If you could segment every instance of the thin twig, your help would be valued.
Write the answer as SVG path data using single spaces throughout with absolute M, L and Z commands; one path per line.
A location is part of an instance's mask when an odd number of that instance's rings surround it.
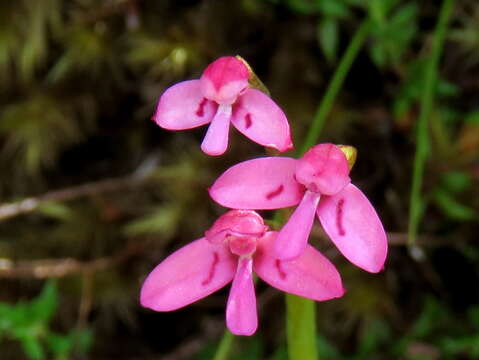
M 95 195 L 103 193 L 118 191 L 126 188 L 133 187 L 144 184 L 152 180 L 151 176 L 144 176 L 128 175 L 130 176 L 102 180 L 54 191 L 35 197 L 29 197 L 17 202 L 7 203 L 0 206 L 0 221 L 2 221 L 19 215 L 29 213 L 34 211 L 44 204 L 50 202 L 59 202 L 66 201 L 82 197 Z
M 58 278 L 81 273 L 91 273 L 107 269 L 125 261 L 131 257 L 144 251 L 148 246 L 148 240 L 141 243 L 135 242 L 128 245 L 116 254 L 109 257 L 104 257 L 89 261 L 80 261 L 72 258 L 52 259 L 46 259 L 26 261 L 20 261 L 16 262 L 10 259 L 0 258 L 0 278 L 35 278 L 39 279 L 54 278 Z

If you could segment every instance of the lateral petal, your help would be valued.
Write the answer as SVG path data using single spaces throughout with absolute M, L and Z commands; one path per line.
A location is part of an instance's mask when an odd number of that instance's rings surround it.
M 258 90 L 249 88 L 238 99 L 233 108 L 232 124 L 247 137 L 261 145 L 274 148 L 282 152 L 289 150 L 293 148 L 288 121 L 284 113 L 274 101 L 262 92 Z
M 236 262 L 226 246 L 220 245 L 214 245 L 205 239 L 201 238 L 181 248 L 169 256 L 165 260 L 155 267 L 145 280 L 141 289 L 140 300 L 142 306 L 150 308 L 156 311 L 172 311 L 190 304 L 216 291 L 226 285 L 233 279 L 236 269 Z
M 216 112 L 217 104 L 212 101 L 205 98 L 202 94 L 200 88 L 200 80 L 191 80 L 178 83 L 168 88 L 163 94 L 160 99 L 153 120 L 161 127 L 170 130 L 182 130 L 197 127 L 209 123 L 212 119 Z
M 239 209 L 275 209 L 293 206 L 299 203 L 304 193 L 304 187 L 295 181 L 294 174 L 297 160 L 285 157 L 267 157 L 250 160 L 240 163 L 226 170 L 215 182 L 209 190 L 210 195 L 216 202 L 225 207 Z
M 307 245 L 302 254 L 294 259 L 288 260 L 280 260 L 274 256 L 273 246 L 278 232 L 268 232 L 260 241 L 254 259 L 254 270 L 260 278 L 272 286 L 283 291 L 318 301 L 322 301 L 340 297 L 344 294 L 341 278 L 335 266 L 325 257 L 318 251 L 309 245 Z
M 226 314 L 226 320 L 228 328 L 234 335 L 244 335 L 248 336 L 254 334 L 257 328 L 258 322 L 255 291 L 252 275 L 252 259 L 248 257 L 244 257 L 239 259 L 237 271 L 233 281 L 228 300 Z
M 374 273 L 381 271 L 384 265 L 387 253 L 387 238 L 381 222 L 375 210 L 367 198 L 356 186 L 349 184 L 340 192 L 332 196 L 323 196 L 318 206 L 317 213 L 319 219 L 324 229 L 341 253 L 352 263 L 365 270 Z

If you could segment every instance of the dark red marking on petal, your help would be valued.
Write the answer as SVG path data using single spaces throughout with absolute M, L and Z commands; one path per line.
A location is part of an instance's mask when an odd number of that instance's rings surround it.
M 283 192 L 284 188 L 283 184 L 282 184 L 278 186 L 278 188 L 266 194 L 266 199 L 270 200 L 275 197 L 279 195 Z
M 202 281 L 201 285 L 205 286 L 209 284 L 212 280 L 214 276 L 217 264 L 219 263 L 219 256 L 217 252 L 214 252 L 213 255 L 213 259 L 208 275 L 206 279 Z
M 342 236 L 346 235 L 345 234 L 345 229 L 344 229 L 342 221 L 343 217 L 343 209 L 345 200 L 344 199 L 340 199 L 337 204 L 336 211 L 336 223 L 339 235 Z
M 253 122 L 252 119 L 250 112 L 249 114 L 248 112 L 245 116 L 245 128 L 247 129 L 251 127 Z
M 276 259 L 275 262 L 275 266 L 278 271 L 278 273 L 281 279 L 284 280 L 285 280 L 287 275 L 284 271 L 281 266 L 281 261 L 280 259 Z
M 203 117 L 204 115 L 204 108 L 208 100 L 205 98 L 203 98 L 201 102 L 200 102 L 198 107 L 196 111 L 196 115 L 199 117 Z

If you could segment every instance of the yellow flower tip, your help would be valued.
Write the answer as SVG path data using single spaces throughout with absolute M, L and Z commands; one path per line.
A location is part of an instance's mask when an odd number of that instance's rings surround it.
M 349 167 L 351 170 L 356 161 L 357 157 L 357 150 L 355 147 L 348 145 L 337 145 L 344 154 L 345 155 L 348 162 Z
M 252 73 L 253 75 L 254 73 L 251 67 L 247 61 L 245 59 L 238 55 L 236 55 L 235 58 L 243 63 L 247 68 L 251 78 Z
M 270 94 L 269 90 L 254 72 L 252 68 L 247 61 L 240 56 L 236 54 L 235 58 L 240 61 L 245 65 L 248 70 L 249 76 L 249 81 L 250 87 L 261 91 L 267 95 L 270 96 Z

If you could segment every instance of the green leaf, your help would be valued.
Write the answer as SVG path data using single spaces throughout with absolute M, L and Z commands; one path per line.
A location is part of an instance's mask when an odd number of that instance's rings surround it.
M 72 348 L 73 348 L 73 343 L 72 339 L 68 336 L 59 335 L 59 334 L 50 333 L 46 338 L 46 342 L 49 348 L 56 358 L 56 360 L 67 360 Z
M 479 126 L 479 111 L 474 111 L 476 112 L 472 112 L 467 115 L 465 121 L 467 123 L 474 124 L 478 124 Z
M 368 11 L 369 15 L 377 25 L 381 26 L 384 23 L 386 14 L 385 1 L 383 0 L 370 0 L 368 3 Z
M 56 219 L 61 220 L 67 221 L 72 219 L 74 215 L 70 208 L 66 205 L 58 202 L 49 201 L 51 202 L 42 203 L 36 210 L 43 215 Z
M 322 359 L 337 359 L 341 357 L 339 351 L 330 343 L 328 341 L 324 336 L 318 336 L 317 338 L 318 350 L 319 358 Z
M 244 340 L 241 347 L 241 351 L 237 355 L 232 357 L 232 360 L 246 360 L 244 359 L 253 360 L 260 360 L 264 359 L 263 352 L 263 348 L 262 343 L 259 337 L 252 337 Z
M 377 353 L 379 347 L 383 344 L 387 342 L 390 338 L 391 331 L 388 325 L 383 320 L 379 319 L 372 319 L 370 320 L 366 320 L 367 322 L 362 335 L 360 344 L 359 349 L 359 355 L 363 357 Z
M 316 0 L 318 8 L 324 17 L 331 19 L 336 18 L 341 18 L 341 19 L 350 17 L 351 13 L 349 9 L 347 4 L 342 0 Z
M 382 43 L 378 42 L 375 42 L 370 48 L 370 55 L 373 61 L 377 66 L 381 68 L 382 67 L 386 64 L 387 56 L 385 49 Z
M 51 280 L 45 284 L 42 290 L 41 294 L 35 299 L 31 302 L 30 306 L 31 314 L 32 318 L 37 322 L 48 323 L 55 313 L 58 305 L 58 294 L 56 285 L 55 281 Z
M 36 337 L 30 336 L 26 336 L 19 339 L 21 343 L 22 348 L 27 356 L 32 360 L 40 360 L 45 359 L 45 354 L 40 342 Z
M 472 186 L 472 179 L 470 175 L 464 172 L 458 171 L 452 171 L 445 173 L 441 180 L 441 185 L 447 190 L 453 193 L 458 193 L 464 191 L 468 189 Z
M 466 221 L 475 220 L 478 216 L 475 210 L 467 206 L 462 204 L 455 199 L 451 194 L 441 189 L 437 189 L 433 194 L 434 199 L 436 204 L 440 207 L 444 214 L 450 218 L 459 221 Z
M 130 236 L 135 236 L 147 234 L 161 234 L 164 239 L 167 239 L 174 235 L 179 220 L 182 213 L 179 205 L 175 203 L 171 203 L 154 209 L 147 215 L 128 224 L 125 228 L 125 233 Z
M 318 11 L 318 8 L 315 0 L 286 0 L 289 7 L 298 12 L 307 15 L 315 13 Z
M 338 43 L 338 32 L 339 32 L 337 20 L 333 18 L 324 18 L 319 22 L 318 27 L 318 36 L 321 48 L 328 62 L 331 63 L 335 62 L 337 53 Z
M 408 335 L 414 339 L 421 339 L 429 334 L 441 324 L 441 320 L 445 318 L 446 312 L 439 302 L 434 298 L 429 297 L 426 300 L 424 308 L 419 317 L 414 324 Z

